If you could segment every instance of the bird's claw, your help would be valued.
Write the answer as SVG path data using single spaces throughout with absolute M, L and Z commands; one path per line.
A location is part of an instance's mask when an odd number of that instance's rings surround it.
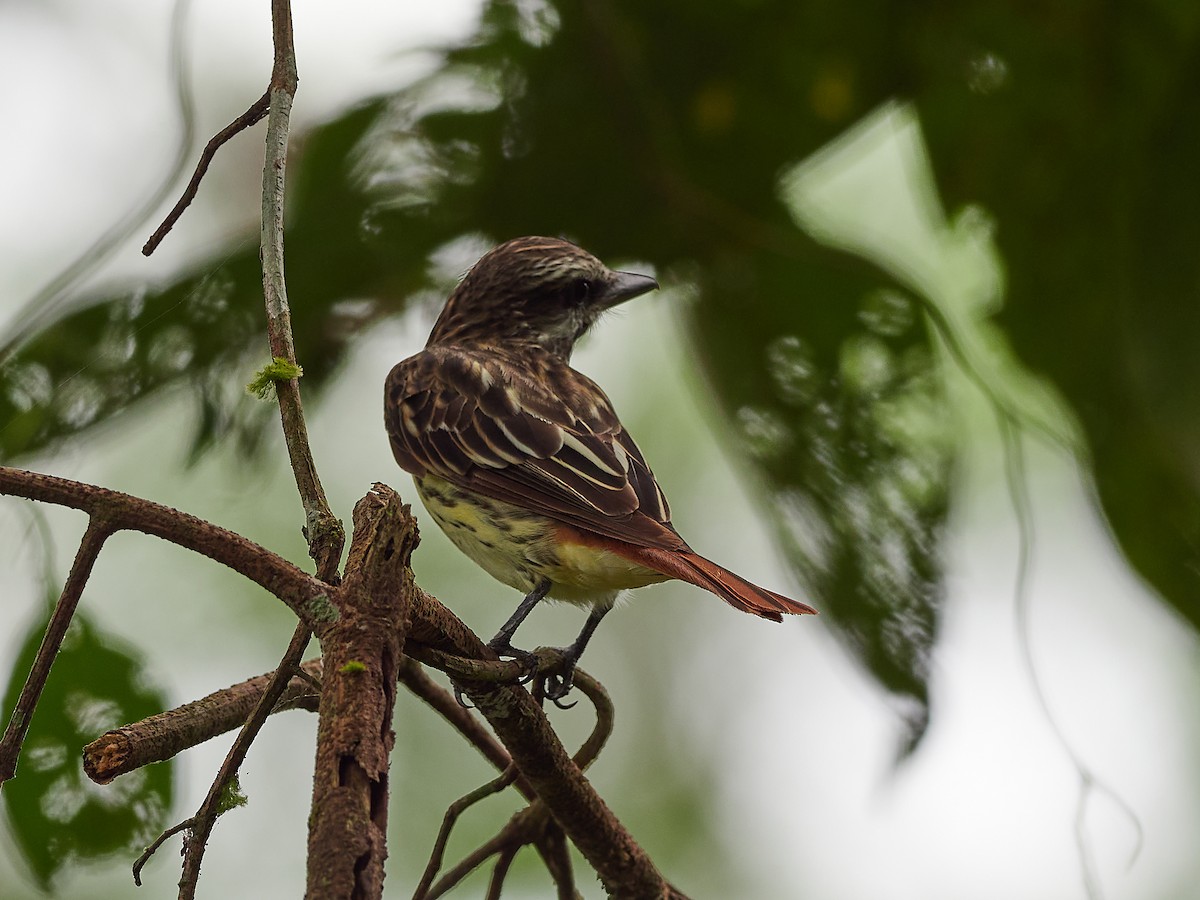
M 559 709 L 568 709 L 574 706 L 575 702 L 567 704 L 561 703 L 562 699 L 568 695 L 573 688 L 573 679 L 577 659 L 569 652 L 564 652 L 562 659 L 562 667 L 561 672 L 548 674 L 543 681 L 542 689 L 545 697 L 553 702 Z
M 454 696 L 459 705 L 463 708 L 468 710 L 476 707 L 465 697 L 462 687 L 456 683 L 453 683 Z
M 552 695 L 550 692 L 553 688 L 549 682 L 544 690 L 546 696 L 556 707 L 562 710 L 568 710 L 576 706 L 578 701 L 573 701 L 564 703 L 561 698 L 572 689 L 569 685 L 564 692 Z M 547 680 L 557 682 L 557 678 L 553 676 Z
M 573 690 L 573 678 L 578 655 L 577 649 L 574 645 L 556 652 L 561 653 L 561 662 L 557 667 L 560 671 L 539 675 L 541 658 L 536 653 L 513 647 L 508 639 L 502 635 L 498 635 L 488 642 L 488 647 L 501 658 L 510 658 L 521 664 L 524 672 L 517 680 L 517 684 L 527 684 L 537 679 L 538 683 L 537 687 L 542 695 L 560 709 L 569 709 L 576 705 L 576 702 L 566 703 L 560 702 Z
M 534 653 L 513 647 L 508 640 L 497 637 L 488 642 L 488 647 L 501 658 L 507 657 L 517 661 L 525 672 L 517 679 L 517 684 L 525 684 L 529 682 L 537 675 L 538 661 Z

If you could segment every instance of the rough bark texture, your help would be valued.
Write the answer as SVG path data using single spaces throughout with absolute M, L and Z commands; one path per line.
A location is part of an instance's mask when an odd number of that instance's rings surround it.
M 392 490 L 379 484 L 355 509 L 355 533 L 345 583 L 337 587 L 322 583 L 254 542 L 175 510 L 111 490 L 0 466 L 0 492 L 100 514 L 109 528 L 141 530 L 201 553 L 236 570 L 278 596 L 310 624 L 322 640 L 325 660 L 313 812 L 310 824 L 309 897 L 381 897 L 386 817 L 388 752 L 393 742 L 391 718 L 406 636 L 414 658 L 426 647 L 472 660 L 495 660 L 495 654 L 447 608 L 413 584 L 407 563 L 417 539 L 415 524 Z M 533 788 L 574 843 L 595 868 L 610 895 L 622 897 L 683 897 L 669 886 L 566 753 L 537 702 L 520 686 L 463 679 L 463 688 L 491 724 L 521 771 L 519 790 Z M 463 731 L 498 765 L 504 758 L 467 727 Z M 122 751 L 116 741 L 96 749 L 118 756 Z M 451 721 L 463 727 L 456 712 Z
M 388 764 L 394 740 L 392 720 L 408 612 L 414 588 L 408 562 L 418 539 L 416 523 L 393 490 L 379 484 L 355 507 L 353 537 L 344 580 L 333 598 L 341 616 L 321 630 L 324 664 L 312 810 L 310 818 L 307 897 L 311 900 L 382 897 L 388 804 Z

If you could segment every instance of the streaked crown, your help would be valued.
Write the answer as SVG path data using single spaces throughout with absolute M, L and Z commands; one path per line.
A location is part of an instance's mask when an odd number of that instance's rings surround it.
M 489 251 L 474 266 L 451 295 L 430 336 L 428 345 L 443 344 L 502 346 L 533 344 L 567 361 L 574 343 L 605 309 L 659 286 L 648 276 L 612 271 L 595 257 L 571 242 L 555 238 L 530 236 L 513 239 Z

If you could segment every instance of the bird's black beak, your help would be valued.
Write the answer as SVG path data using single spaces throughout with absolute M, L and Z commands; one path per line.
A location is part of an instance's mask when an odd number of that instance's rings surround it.
M 658 282 L 652 277 L 635 273 L 621 272 L 614 272 L 603 290 L 596 296 L 595 303 L 605 310 L 635 297 L 659 288 Z

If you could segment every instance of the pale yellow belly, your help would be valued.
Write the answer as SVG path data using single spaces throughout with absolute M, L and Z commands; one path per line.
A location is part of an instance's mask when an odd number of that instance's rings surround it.
M 668 576 L 631 562 L 609 551 L 557 540 L 557 525 L 550 519 L 515 506 L 464 492 L 442 479 L 428 475 L 414 480 L 425 508 L 458 549 L 500 582 L 527 593 L 547 578 L 551 584 L 549 598 L 576 603 L 611 603 L 620 591 L 665 581 Z

